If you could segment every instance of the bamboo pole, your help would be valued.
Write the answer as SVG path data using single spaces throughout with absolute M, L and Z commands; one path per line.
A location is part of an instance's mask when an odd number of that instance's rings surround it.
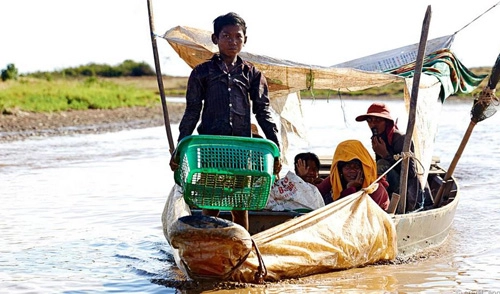
M 423 61 L 425 56 L 425 52 L 431 16 L 431 6 L 429 5 L 426 11 L 423 23 L 417 56 L 415 65 L 412 89 L 410 103 L 409 117 L 406 132 L 403 151 L 406 155 L 410 150 L 415 123 L 416 109 L 421 73 L 422 73 Z M 402 214 L 406 212 L 407 186 L 408 178 L 409 158 L 405 157 L 402 163 L 400 179 L 400 192 L 401 200 L 398 205 L 397 213 Z
M 170 123 L 167 105 L 165 97 L 164 87 L 163 82 L 159 60 L 156 39 L 154 32 L 154 21 L 152 4 L 152 0 L 147 0 L 149 17 L 149 22 L 151 39 L 153 51 L 157 81 L 159 89 L 162 106 L 164 117 L 164 122 L 168 139 L 169 145 L 169 149 L 171 155 L 175 149 L 173 141 Z

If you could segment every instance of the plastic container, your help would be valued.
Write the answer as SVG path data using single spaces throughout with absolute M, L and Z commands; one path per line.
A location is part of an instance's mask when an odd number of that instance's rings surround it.
M 275 143 L 267 139 L 227 136 L 193 135 L 181 140 L 177 147 L 177 153 L 180 165 L 174 174 L 175 182 L 183 188 L 185 202 L 192 207 L 208 209 L 231 210 L 259 210 L 265 208 L 270 191 L 275 179 L 273 172 L 275 158 L 279 158 L 279 150 Z

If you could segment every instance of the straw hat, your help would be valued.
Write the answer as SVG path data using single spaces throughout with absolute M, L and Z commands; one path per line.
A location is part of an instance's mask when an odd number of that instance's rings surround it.
M 390 112 L 387 106 L 383 103 L 373 103 L 368 109 L 366 114 L 361 115 L 357 117 L 356 116 L 356 121 L 361 122 L 359 121 L 364 121 L 369 117 L 380 117 L 391 121 L 394 122 L 393 118 L 391 117 Z

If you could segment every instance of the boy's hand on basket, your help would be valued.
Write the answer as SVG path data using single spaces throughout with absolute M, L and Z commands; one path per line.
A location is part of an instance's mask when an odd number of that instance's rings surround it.
M 274 159 L 274 165 L 273 172 L 275 175 L 279 175 L 280 172 L 282 168 L 281 160 L 282 159 L 277 157 L 277 158 Z
M 177 154 L 177 150 L 176 148 L 172 154 L 169 164 L 172 171 L 174 171 L 178 169 L 179 167 L 179 161 L 180 159 Z

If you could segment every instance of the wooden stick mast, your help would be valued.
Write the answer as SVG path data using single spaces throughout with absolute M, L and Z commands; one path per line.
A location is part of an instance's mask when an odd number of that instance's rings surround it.
M 164 117 L 164 122 L 168 139 L 169 145 L 169 150 L 171 154 L 175 148 L 173 141 L 168 111 L 165 95 L 163 82 L 159 60 L 156 39 L 154 32 L 154 20 L 153 15 L 152 0 L 147 0 L 149 17 L 150 32 L 154 58 L 155 63 L 155 67 L 162 105 Z
M 409 115 L 404 144 L 403 151 L 406 155 L 410 150 L 415 122 L 417 100 L 421 75 L 427 40 L 431 16 L 431 7 L 430 4 L 427 8 L 423 23 L 415 67 L 413 81 L 410 104 Z M 407 186 L 408 178 L 409 158 L 405 158 L 402 163 L 400 179 L 400 192 L 401 200 L 398 205 L 397 213 L 402 214 L 406 212 Z

